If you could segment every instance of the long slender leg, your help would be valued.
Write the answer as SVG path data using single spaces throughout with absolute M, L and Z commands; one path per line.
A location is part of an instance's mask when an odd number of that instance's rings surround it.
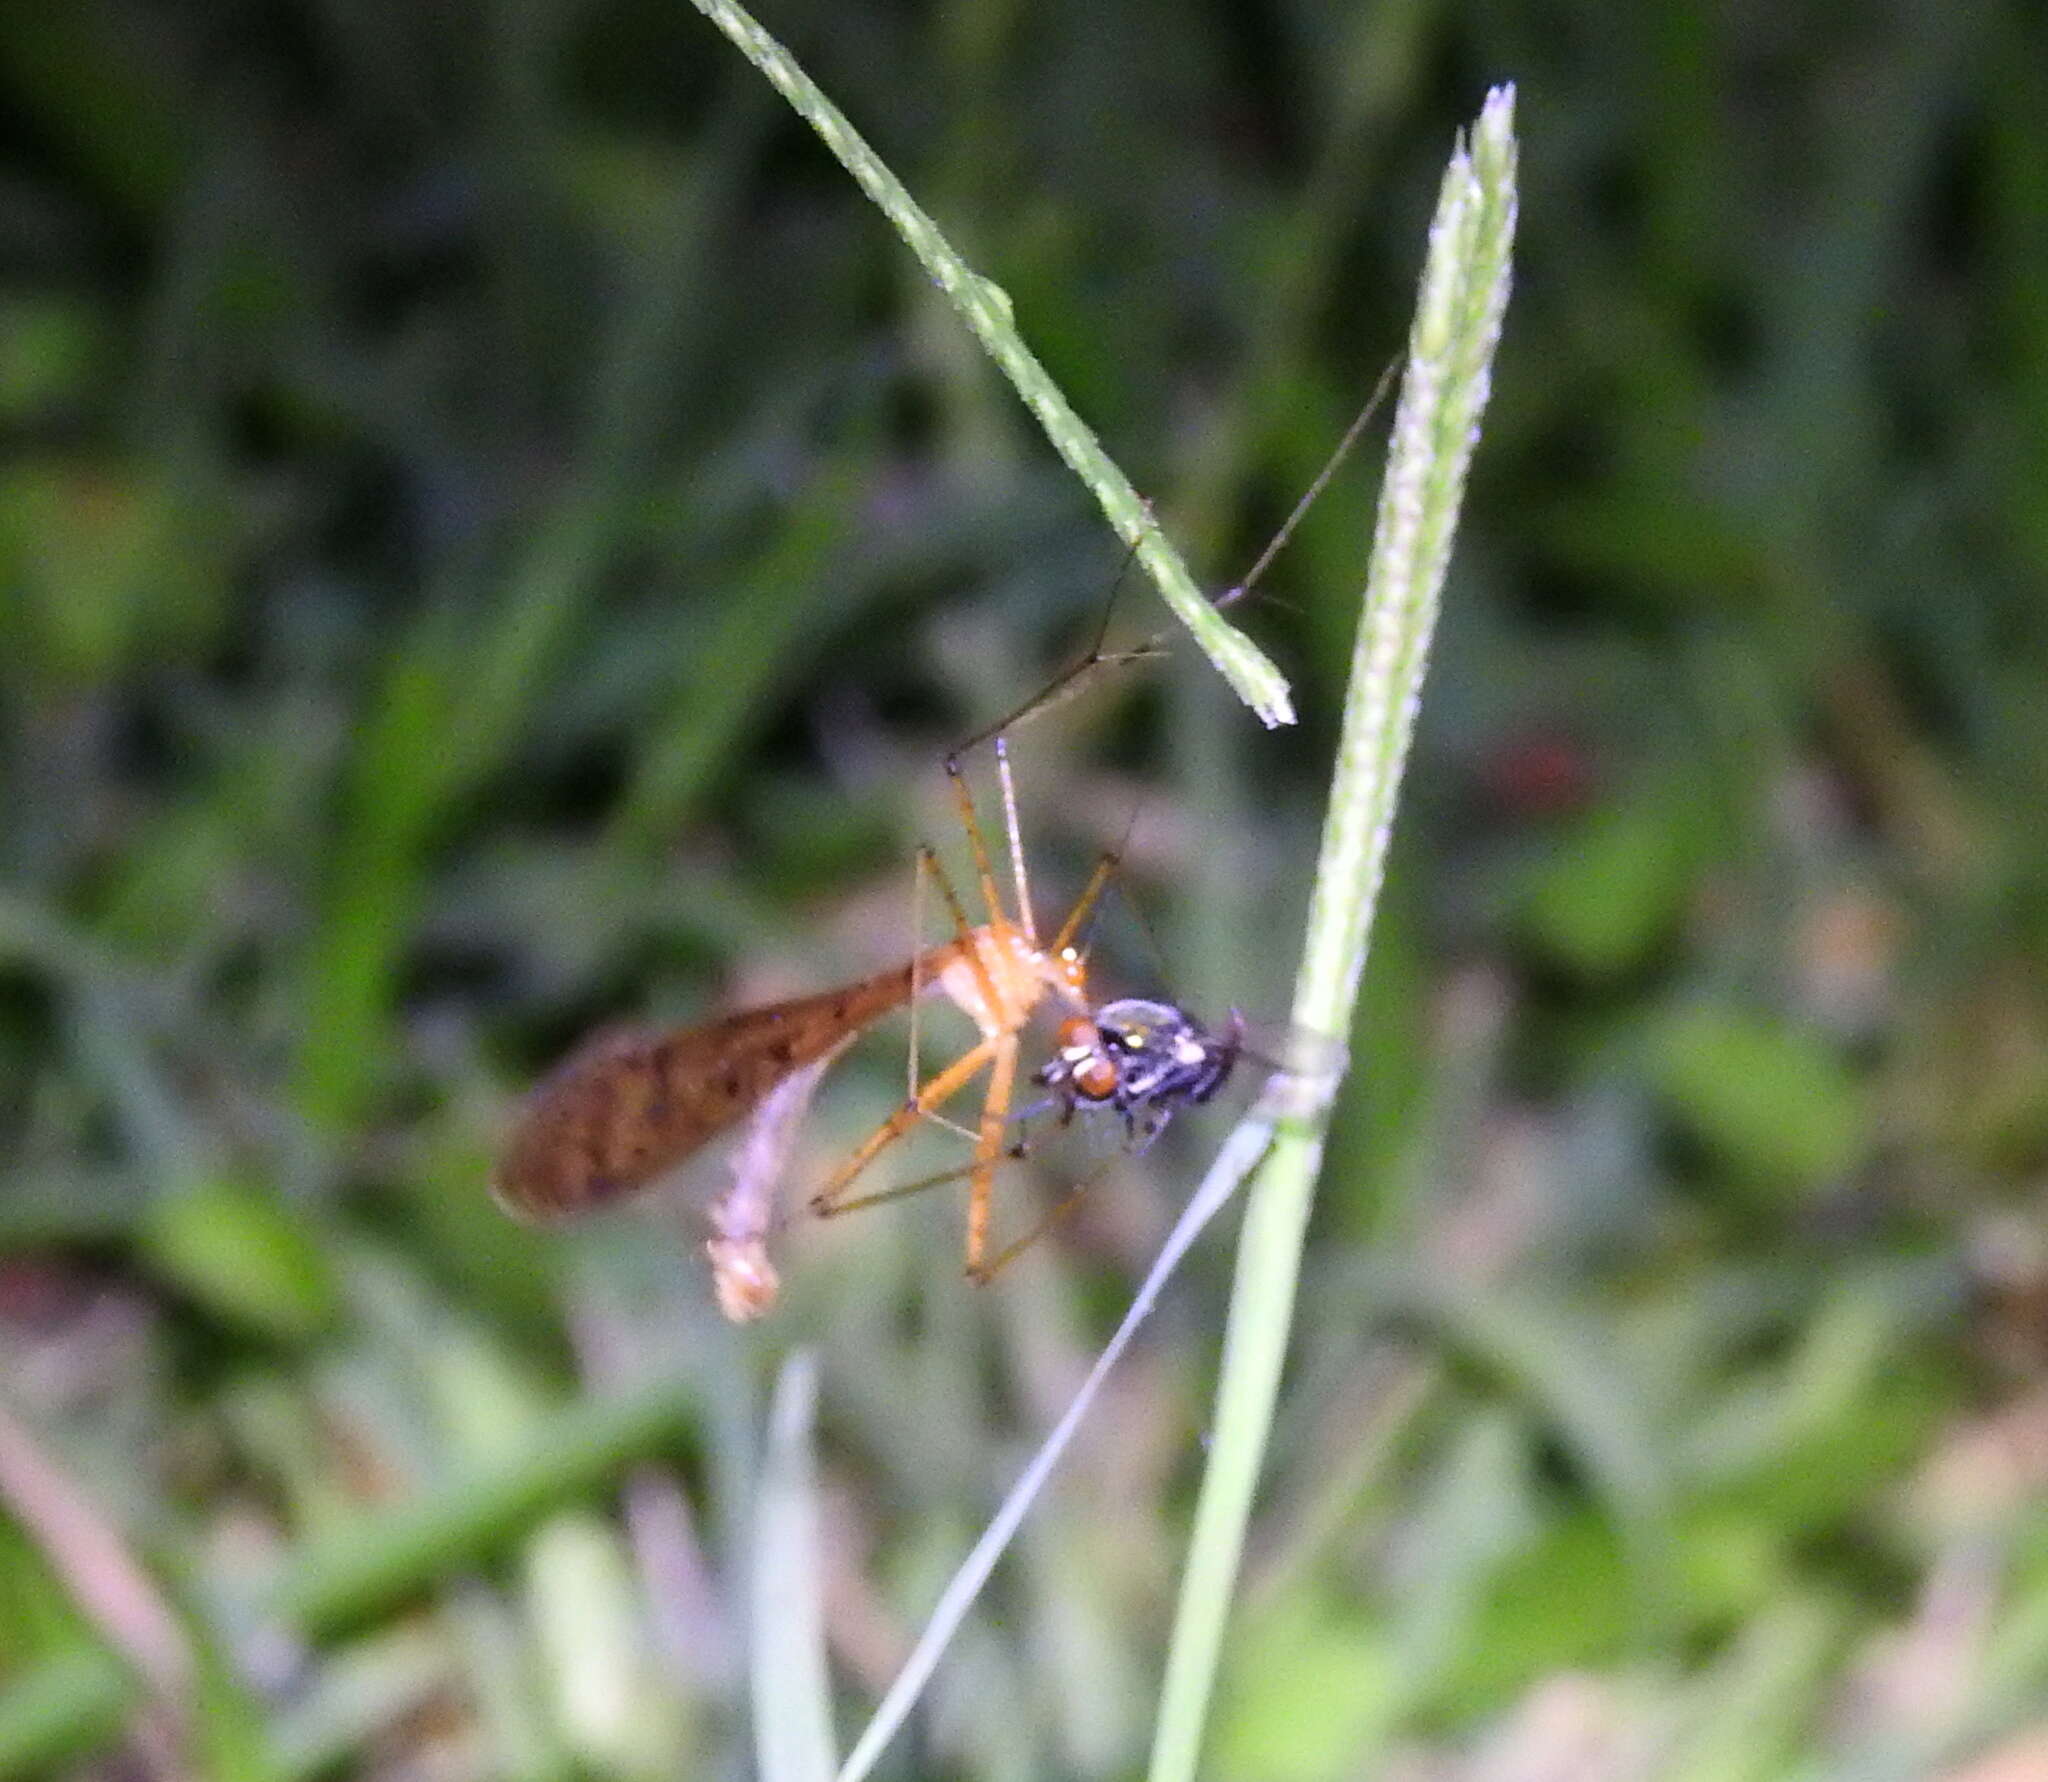
M 968 836 L 980 892 L 992 929 L 1010 926 L 1001 906 L 1001 901 L 984 838 L 959 760 L 949 758 L 945 766 L 954 791 L 962 823 Z
M 980 943 L 980 936 L 968 923 L 965 913 L 948 875 L 934 852 L 928 846 L 921 849 L 921 854 L 938 886 L 954 926 L 956 940 L 974 976 L 986 1010 L 993 1016 L 1004 1006 L 998 995 L 993 975 Z M 982 872 L 987 873 L 985 853 L 981 862 Z M 976 845 L 979 852 L 979 835 L 976 831 Z M 999 911 L 995 921 L 1001 922 Z
M 953 753 L 957 759 L 1066 701 L 1089 684 L 1098 672 L 1171 654 L 1172 632 L 1161 632 L 1133 647 L 1112 651 L 1105 648 L 1117 591 L 1153 524 L 1148 502 L 1144 527 L 1136 533 L 1109 593 L 1091 648 L 1026 701 L 956 745 Z M 1241 581 L 1212 598 L 1212 605 L 1223 610 L 1246 598 L 1337 471 L 1381 404 L 1403 362 L 1398 356 L 1389 362 L 1370 397 L 1275 537 Z
M 915 861 L 913 887 L 911 948 L 911 992 L 909 1008 L 909 1040 L 907 1058 L 906 1104 L 915 1099 L 920 1080 L 920 1046 L 924 951 L 924 899 L 930 849 L 920 845 Z
M 1296 528 L 1339 469 L 1389 391 L 1403 361 L 1396 357 L 1385 366 L 1368 401 L 1347 429 L 1318 474 L 1261 555 L 1240 582 L 1214 599 L 1212 605 L 1223 609 L 1246 596 L 1287 543 Z
M 977 935 L 968 922 L 963 906 L 940 859 L 929 845 L 920 846 L 918 858 L 920 892 L 926 875 L 937 883 L 954 931 L 954 942 L 971 970 L 985 1010 L 1000 1009 L 993 976 Z M 918 1046 L 920 998 L 923 986 L 919 973 L 925 958 L 921 952 L 913 973 L 911 1070 L 906 1106 L 916 1100 L 919 1077 Z M 973 1142 L 976 1131 L 933 1111 L 927 1117 Z
M 1084 1196 L 1098 1183 L 1107 1166 L 1101 1165 L 1083 1180 L 1071 1186 L 1044 1216 L 1025 1233 L 1006 1244 L 978 1268 L 974 1277 L 981 1285 L 991 1281 L 1015 1259 L 1052 1232 L 1076 1210 Z M 980 1166 L 978 1160 L 836 1202 L 819 1216 L 834 1217 L 903 1199 L 970 1177 Z M 1020 1141 L 1010 1144 L 999 1161 L 1024 1159 L 1028 1145 Z
M 1050 1233 L 1076 1210 L 1082 1198 L 1094 1185 L 1101 1173 L 1099 1169 L 1081 1182 L 1071 1187 L 1037 1223 L 1021 1236 L 1007 1244 L 985 1263 L 976 1276 L 978 1283 L 987 1284 L 1020 1255 Z
M 1001 1036 L 994 1041 L 994 1063 L 981 1117 L 980 1135 L 970 1181 L 965 1272 L 973 1279 L 983 1279 L 982 1261 L 986 1246 L 991 1209 L 994 1172 L 1002 1147 L 1002 1139 L 1015 1079 L 1019 1047 L 1015 1033 Z
M 912 937 L 912 983 L 909 1009 L 910 1031 L 907 1058 L 906 1106 L 915 1101 L 922 1077 L 921 1062 L 921 1022 L 926 960 L 924 932 L 925 889 L 928 877 L 937 877 L 943 884 L 945 876 L 933 850 L 928 845 L 918 848 L 914 877 Z M 954 921 L 956 943 L 978 962 L 980 956 L 955 897 L 949 894 L 946 899 Z M 972 1141 L 976 1132 L 933 1110 L 927 1117 Z
M 1116 877 L 1127 854 L 1144 809 L 1142 798 L 1132 810 L 1120 847 L 1102 851 L 1090 879 L 1049 950 L 1056 954 L 1069 947 L 1110 881 Z M 1171 982 L 1172 970 L 1152 928 L 1135 898 L 1127 896 L 1124 905 L 1134 920 L 1150 954 L 1160 982 L 1164 984 Z
M 994 746 L 1017 904 L 1018 922 L 1027 941 L 1036 949 L 1038 939 L 1023 847 L 1016 794 L 1006 738 L 998 734 Z
M 815 1217 L 830 1218 L 904 1199 L 970 1177 L 978 1165 L 971 1161 L 906 1181 L 836 1201 L 828 1208 L 817 1209 Z M 1005 1153 L 1005 1159 L 1022 1159 L 1026 1154 L 1026 1147 L 1020 1142 L 1010 1145 Z
M 835 1211 L 845 1190 L 884 1149 L 896 1142 L 966 1085 L 994 1055 L 1000 1070 L 1002 1049 L 1007 1044 L 1014 1064 L 1014 1038 L 995 1038 L 981 1041 L 926 1083 L 878 1127 L 819 1188 L 810 1201 L 812 1212 L 826 1216 Z M 985 1144 L 988 1136 L 985 1118 L 980 1139 Z
M 1046 951 L 1057 954 L 1070 945 L 1120 864 L 1120 857 L 1116 852 L 1106 851 L 1099 859 L 1084 888 Z
M 1093 671 L 1110 666 L 1166 655 L 1167 634 L 1163 633 L 1148 644 L 1129 651 L 1107 652 L 1105 648 L 1118 592 L 1142 544 L 1146 531 L 1140 531 L 1132 540 L 1106 595 L 1092 644 L 1085 655 L 1069 665 L 1023 703 L 957 745 L 952 753 L 957 760 L 970 754 L 984 743 L 1001 737 L 1014 728 L 1061 703 L 1079 691 Z M 1147 531 L 1153 526 L 1150 502 L 1144 504 Z

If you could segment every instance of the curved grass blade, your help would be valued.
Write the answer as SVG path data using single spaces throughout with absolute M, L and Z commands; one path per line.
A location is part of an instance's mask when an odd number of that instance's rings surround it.
M 1224 619 L 1200 588 L 1142 500 L 1030 350 L 1018 329 L 1007 292 L 972 269 L 869 145 L 793 59 L 735 0 L 696 0 L 699 10 L 733 41 L 808 123 L 885 214 L 1037 418 L 1056 450 L 1091 490 L 1114 529 L 1147 571 L 1164 600 L 1240 698 L 1270 727 L 1295 721 L 1286 678 L 1253 642 Z

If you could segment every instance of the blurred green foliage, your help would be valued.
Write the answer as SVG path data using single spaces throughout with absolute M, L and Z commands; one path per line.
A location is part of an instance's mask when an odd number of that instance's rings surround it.
M 745 1771 L 742 1564 L 767 1373 L 793 1343 L 819 1343 L 830 1644 L 849 1705 L 882 1688 L 943 1575 L 1110 1322 L 1222 1117 L 1114 1170 L 1070 1230 L 981 1294 L 957 1280 L 957 1214 L 934 1198 L 790 1238 L 785 1309 L 745 1334 L 716 1321 L 692 1236 L 630 1218 L 562 1238 L 511 1227 L 482 1186 L 511 1099 L 585 1030 L 836 982 L 901 954 L 915 840 L 950 837 L 939 756 L 1085 644 L 1121 555 L 1007 390 L 821 147 L 694 11 L 664 4 L 366 7 L 97 1 L 9 14 L 0 68 L 0 1773 L 639 1775 Z M 2048 1213 L 2048 604 L 2048 24 L 2016 0 L 1899 8 L 988 5 L 791 8 L 762 15 L 991 279 L 1070 398 L 1219 587 L 1249 562 L 1398 346 L 1443 156 L 1488 83 L 1516 81 L 1524 179 L 1518 292 L 1452 584 L 1301 1307 L 1301 1335 L 1213 1741 L 1217 1777 L 1534 1774 L 1571 1751 L 1598 1777 L 1959 1776 L 1978 1753 L 2038 1754 L 2048 1662 Z M 1282 1007 L 1372 513 L 1366 461 L 1341 476 L 1243 614 L 1294 675 L 1301 727 L 1267 736 L 1190 660 L 1107 679 L 1019 734 L 1024 824 L 1046 905 L 1129 835 L 1129 896 L 1099 937 L 1104 981 L 1262 1013 Z M 942 1679 L 900 1774 L 1125 1776 L 1143 1748 L 1228 1273 L 1221 1242 L 1186 1276 Z M 902 1093 L 900 1032 L 859 1050 L 821 1096 L 798 1168 L 817 1170 Z M 1160 615 L 1131 587 L 1115 635 L 1149 636 Z

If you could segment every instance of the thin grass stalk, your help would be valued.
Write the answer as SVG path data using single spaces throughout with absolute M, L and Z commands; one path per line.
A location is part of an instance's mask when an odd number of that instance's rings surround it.
M 1293 1011 L 1294 1023 L 1311 1033 L 1342 1037 L 1350 1028 L 1431 639 L 1506 303 L 1516 207 L 1512 88 L 1490 93 L 1469 145 L 1458 144 L 1441 188 L 1394 427 Z M 1253 1181 L 1226 1333 L 1212 1442 L 1170 1647 L 1150 1769 L 1152 1782 L 1187 1782 L 1195 1773 L 1253 1494 L 1264 1459 L 1288 1336 L 1312 1195 L 1328 1124 L 1328 1098 L 1279 1120 L 1272 1147 Z

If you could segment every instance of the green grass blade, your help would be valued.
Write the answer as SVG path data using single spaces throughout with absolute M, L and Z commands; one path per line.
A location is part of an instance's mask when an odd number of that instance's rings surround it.
M 1506 303 L 1516 202 L 1512 88 L 1491 93 L 1469 144 L 1457 147 L 1441 189 L 1394 428 L 1293 1014 L 1297 1026 L 1332 1036 L 1348 1033 L 1455 526 Z M 1168 1662 L 1150 1770 L 1153 1782 L 1183 1782 L 1194 1775 L 1253 1491 L 1262 1464 L 1286 1346 L 1306 1224 L 1327 1125 L 1327 1107 L 1283 1121 L 1251 1192 L 1226 1336 L 1213 1443 L 1201 1493 Z
M 780 1374 L 770 1415 L 769 1442 L 758 1495 L 751 1570 L 749 1665 L 757 1763 L 762 1782 L 826 1782 L 836 1767 L 823 1619 L 823 1565 L 812 1435 L 816 1394 L 816 1366 L 810 1355 L 800 1351 L 790 1356 Z
M 1117 534 L 1129 545 L 1168 605 L 1242 700 L 1269 726 L 1291 723 L 1294 715 L 1288 685 L 1273 662 L 1214 609 L 1123 473 L 1106 455 L 1093 432 L 1079 417 L 1021 337 L 1006 292 L 971 268 L 866 142 L 780 45 L 734 0 L 695 0 L 700 10 L 730 38 L 803 117 L 887 217 L 1038 419 L 1056 450 L 1092 491 Z
M 140 1692 L 134 1677 L 114 1654 L 95 1647 L 79 1647 L 31 1662 L 12 1672 L 0 1694 L 0 1781 L 59 1773 L 109 1743 L 133 1709 Z
M 634 1462 L 672 1451 L 687 1440 L 701 1417 L 697 1393 L 685 1382 L 664 1376 L 614 1398 L 581 1402 L 553 1416 L 499 1463 L 474 1470 L 411 1502 L 372 1513 L 313 1542 L 288 1560 L 262 1606 L 300 1632 L 315 1636 L 359 1621 L 415 1595 L 518 1537 L 556 1507 L 607 1487 Z

